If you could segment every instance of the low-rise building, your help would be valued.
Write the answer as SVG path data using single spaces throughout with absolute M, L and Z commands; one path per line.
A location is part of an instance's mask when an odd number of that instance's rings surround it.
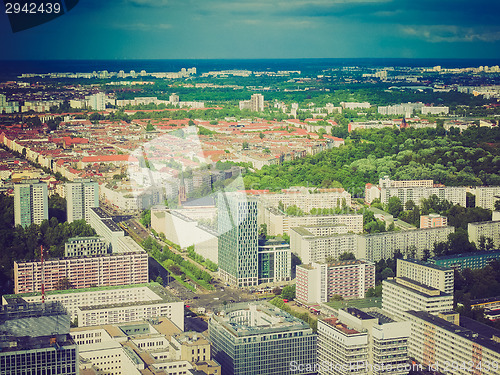
M 486 267 L 490 263 L 495 260 L 500 260 L 500 250 L 493 250 L 487 251 L 465 253 L 448 255 L 431 258 L 427 261 L 439 266 L 453 268 L 451 269 L 463 270 L 467 268 L 472 269 L 480 269 Z
M 448 221 L 447 217 L 439 215 L 440 214 L 430 214 L 428 215 L 421 215 L 420 218 L 420 228 L 426 228 L 443 227 L 447 226 Z

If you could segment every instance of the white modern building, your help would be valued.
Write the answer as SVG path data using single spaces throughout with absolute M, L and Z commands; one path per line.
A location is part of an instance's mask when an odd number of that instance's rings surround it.
M 118 245 L 117 242 L 120 237 L 124 237 L 125 235 L 124 231 L 114 222 L 111 216 L 104 212 L 101 208 L 97 207 L 91 207 L 90 210 L 90 221 L 89 223 L 96 232 L 98 236 L 104 237 L 106 241 L 110 246 L 112 250 L 116 249 Z
M 258 248 L 258 283 L 270 283 L 286 281 L 291 281 L 291 253 L 289 244 L 281 240 L 276 239 L 276 240 L 259 241 Z
M 20 225 L 25 228 L 33 224 L 41 224 L 43 220 L 48 220 L 48 195 L 47 184 L 36 180 L 27 180 L 14 185 L 14 221 L 16 226 Z

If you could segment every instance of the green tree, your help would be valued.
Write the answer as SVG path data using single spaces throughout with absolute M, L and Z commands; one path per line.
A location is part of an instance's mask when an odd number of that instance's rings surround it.
M 356 259 L 355 255 L 351 252 L 343 252 L 339 257 L 339 261 L 355 260 Z
M 399 197 L 394 196 L 389 198 L 387 206 L 387 211 L 396 218 L 399 217 L 400 213 L 404 210 L 403 209 L 402 203 Z
M 284 287 L 281 293 L 281 297 L 284 299 L 292 300 L 295 298 L 296 292 L 296 288 L 295 284 L 291 285 L 288 285 Z

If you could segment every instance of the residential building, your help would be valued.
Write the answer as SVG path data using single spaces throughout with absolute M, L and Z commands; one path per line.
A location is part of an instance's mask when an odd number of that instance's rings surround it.
M 13 303 L 0 308 L 0 330 L 2 334 L 0 341 L 0 371 L 0 375 L 25 374 L 50 374 L 73 375 L 79 374 L 79 364 L 78 347 L 69 334 L 70 328 L 69 317 L 62 306 L 58 303 L 16 303 L 19 301 L 12 301 Z
M 227 306 L 218 314 L 214 314 L 209 320 L 209 339 L 212 343 L 214 359 L 221 364 L 223 375 L 253 375 L 258 373 L 267 374 L 306 374 L 315 372 L 306 368 L 305 364 L 313 366 L 316 364 L 316 344 L 317 336 L 312 330 L 307 323 L 267 303 L 246 303 Z M 300 368 L 294 369 L 293 364 L 301 364 Z
M 265 207 L 269 207 L 280 208 L 285 210 L 291 206 L 295 206 L 306 213 L 308 213 L 313 209 L 326 209 L 347 207 L 351 207 L 351 194 L 343 189 L 328 189 L 328 192 L 310 191 L 305 188 L 291 188 L 282 193 L 273 193 L 263 194 L 259 196 L 259 203 Z
M 420 218 L 420 228 L 426 228 L 443 227 L 447 226 L 448 221 L 447 217 L 439 215 L 440 214 L 430 214 L 428 215 L 421 215 Z
M 253 94 L 250 100 L 242 101 L 239 102 L 239 106 L 240 110 L 247 109 L 248 109 L 253 112 L 262 112 L 264 109 L 264 96 L 261 94 Z
M 359 260 L 353 260 L 349 261 L 339 261 L 327 264 L 321 264 L 315 263 L 298 265 L 296 268 L 296 299 L 305 304 L 328 302 L 334 295 L 340 295 L 345 299 L 360 298 L 364 298 L 368 289 L 375 287 L 375 266 L 373 263 Z
M 368 182 L 365 186 L 365 201 L 367 204 L 371 204 L 375 199 L 380 199 L 380 187 L 372 184 Z
M 465 253 L 442 256 L 432 258 L 427 261 L 439 266 L 452 268 L 458 270 L 463 270 L 467 268 L 474 270 L 475 269 L 480 269 L 486 267 L 490 263 L 495 260 L 500 260 L 500 250 L 493 250 L 489 251 L 485 251 Z
M 269 283 L 287 281 L 291 281 L 291 253 L 289 244 L 279 239 L 272 239 L 268 240 L 259 240 L 258 249 L 258 283 Z
M 78 289 L 55 290 L 46 292 L 45 297 L 45 302 L 57 301 L 62 304 L 72 320 L 77 322 L 77 326 L 82 327 L 100 324 L 114 324 L 163 316 L 167 318 L 182 330 L 184 326 L 184 305 L 181 300 L 156 283 L 109 286 Z M 2 296 L 2 304 L 8 304 L 11 300 L 20 298 L 29 303 L 41 301 L 41 292 L 6 295 Z
M 259 224 L 266 224 L 267 226 L 268 234 L 273 236 L 286 234 L 291 235 L 291 229 L 295 227 L 331 226 L 344 226 L 345 229 L 341 228 L 335 233 L 346 233 L 350 232 L 355 233 L 363 233 L 363 216 L 359 214 L 318 215 L 291 216 L 284 213 L 276 208 L 268 207 L 260 211 L 259 212 Z
M 73 257 L 79 257 L 99 255 L 106 254 L 108 251 L 108 246 L 103 237 L 75 237 L 73 238 L 69 238 L 65 245 L 65 250 L 64 257 L 68 258 Z
M 98 236 L 104 237 L 106 241 L 110 246 L 111 250 L 115 249 L 118 245 L 117 244 L 118 238 L 124 237 L 125 233 L 113 220 L 112 216 L 108 214 L 99 207 L 90 207 L 90 220 L 89 224 L 94 228 Z
M 87 102 L 90 109 L 101 111 L 106 109 L 106 94 L 102 92 L 99 92 L 99 93 L 92 95 L 86 97 Z
M 489 187 L 475 187 L 476 202 L 475 200 L 476 207 L 480 207 L 491 210 L 495 210 L 495 203 L 500 200 L 500 186 L 493 186 Z
M 404 206 L 410 200 L 418 206 L 421 206 L 421 199 L 429 199 L 432 195 L 436 195 L 441 200 L 445 200 L 450 202 L 453 204 L 457 204 L 463 207 L 466 207 L 466 187 L 391 187 L 387 188 L 381 187 L 381 200 L 382 204 L 388 204 L 390 197 L 398 197 L 403 205 Z
M 408 374 L 406 367 L 408 360 L 408 344 L 410 333 L 410 322 L 397 322 L 387 315 L 377 311 L 365 312 L 355 308 L 338 309 L 338 317 L 327 318 L 318 320 L 318 359 L 319 367 L 317 372 L 321 375 L 365 374 L 376 375 L 389 373 L 399 375 Z
M 468 224 L 468 230 L 469 242 L 474 242 L 477 246 L 480 242 L 482 237 L 489 238 L 493 241 L 493 245 L 495 249 L 500 249 L 500 221 L 485 221 L 483 222 L 474 222 Z
M 380 188 L 419 188 L 417 187 L 424 188 L 433 188 L 433 180 L 391 180 L 388 175 L 383 177 L 379 179 L 379 184 Z
M 16 226 L 20 225 L 25 228 L 33 224 L 41 224 L 43 220 L 48 220 L 48 192 L 46 183 L 35 180 L 27 180 L 14 185 L 14 221 Z
M 454 270 L 450 268 L 440 266 L 414 259 L 397 259 L 396 276 L 402 278 L 407 278 L 425 285 L 439 290 L 448 294 L 453 294 L 454 290 Z
M 453 309 L 453 295 L 445 293 L 437 289 L 425 285 L 407 278 L 399 277 L 382 281 L 382 309 L 400 320 L 406 319 L 406 311 L 410 310 L 425 311 L 434 314 L 449 311 Z
M 250 286 L 258 285 L 258 240 L 257 217 L 257 203 L 252 197 L 248 197 L 242 193 L 226 193 L 218 195 L 218 230 L 219 234 L 218 247 L 218 261 L 220 276 L 227 283 L 241 287 Z
M 346 252 L 354 252 L 357 258 L 357 249 L 358 235 L 354 234 L 334 234 L 323 236 L 318 236 L 311 234 L 310 227 L 306 228 L 302 227 L 291 228 L 290 237 L 290 243 L 291 251 L 297 255 L 301 259 L 303 264 L 316 263 L 324 263 L 328 257 L 338 258 L 342 254 Z
M 424 311 L 413 310 L 406 313 L 406 319 L 410 320 L 411 330 L 409 345 L 409 354 L 417 363 L 416 369 L 422 368 L 426 370 L 437 371 L 442 374 L 461 375 L 477 374 L 482 375 L 497 373 L 500 360 L 500 331 L 464 317 L 460 318 L 460 326 Z
M 423 115 L 447 115 L 449 112 L 449 107 L 445 106 L 425 106 L 421 108 L 421 110 Z
M 144 283 L 148 281 L 148 256 L 146 251 L 115 254 L 110 254 L 79 258 L 48 259 L 43 262 L 44 286 L 46 291 L 60 289 L 60 282 L 69 283 L 75 289 L 97 286 L 111 286 Z M 14 261 L 14 290 L 15 294 L 37 292 L 41 291 L 42 277 L 42 265 L 40 261 L 22 262 Z
M 83 219 L 88 223 L 90 223 L 90 208 L 99 207 L 99 183 L 86 179 L 79 179 L 72 182 L 68 182 L 64 185 L 66 190 L 65 195 L 67 206 L 67 221 L 70 222 Z

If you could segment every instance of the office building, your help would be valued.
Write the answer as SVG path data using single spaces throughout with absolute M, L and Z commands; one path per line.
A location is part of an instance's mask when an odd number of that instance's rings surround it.
M 396 276 L 410 279 L 448 294 L 453 294 L 454 290 L 454 273 L 453 269 L 413 259 L 397 259 Z
M 430 369 L 446 375 L 467 375 L 474 374 L 483 375 L 498 373 L 500 361 L 500 331 L 465 317 L 460 318 L 460 326 L 427 312 L 414 310 L 405 314 L 411 325 L 411 333 L 409 343 L 409 354 L 417 363 L 416 370 L 420 364 L 425 371 Z
M 79 180 L 72 181 L 65 184 L 65 196 L 67 203 L 67 221 L 70 222 L 83 219 L 88 223 L 90 223 L 90 208 L 99 207 L 99 186 L 97 182 L 94 182 L 88 179 L 83 179 Z
M 48 197 L 47 184 L 36 180 L 27 180 L 14 185 L 14 221 L 16 226 L 21 225 L 24 229 L 32 224 L 41 224 L 43 220 L 48 220 Z
M 78 289 L 56 290 L 46 292 L 45 301 L 49 302 L 56 301 L 61 303 L 69 314 L 72 321 L 76 321 L 79 327 L 101 324 L 113 324 L 159 317 L 162 316 L 166 317 L 182 330 L 184 326 L 184 305 L 182 301 L 156 283 L 139 284 L 97 287 Z M 10 300 L 21 298 L 27 302 L 41 302 L 41 292 L 20 294 L 6 295 L 2 297 L 2 304 L 8 304 Z
M 446 267 L 459 270 L 463 270 L 467 268 L 474 270 L 475 269 L 480 269 L 486 267 L 490 263 L 495 260 L 500 260 L 500 250 L 492 250 L 490 251 L 486 251 L 466 253 L 457 254 L 435 257 L 428 260 L 429 262 L 442 267 Z
M 397 322 L 388 316 L 379 312 L 365 312 L 355 308 L 338 309 L 338 317 L 334 317 L 318 320 L 318 373 L 322 375 L 365 374 L 376 375 L 388 373 L 398 375 L 408 374 L 406 367 L 408 360 L 408 343 L 410 332 L 410 322 Z
M 214 314 L 209 320 L 209 339 L 212 343 L 214 359 L 221 365 L 223 375 L 281 374 L 285 375 L 294 374 L 305 374 L 315 372 L 305 367 L 305 365 L 315 366 L 316 362 L 316 344 L 317 336 L 312 330 L 307 323 L 267 303 L 246 303 L 227 306 L 218 314 Z M 293 364 L 302 364 L 301 368 L 294 369 Z
M 79 257 L 99 255 L 106 254 L 108 251 L 108 246 L 103 237 L 76 237 L 74 238 L 69 238 L 65 245 L 65 251 L 64 256 L 68 258 L 71 257 Z
M 448 223 L 447 217 L 439 215 L 440 214 L 431 214 L 427 215 L 421 215 L 420 218 L 420 228 L 426 228 L 443 227 L 447 226 L 447 221 Z
M 73 375 L 79 374 L 79 363 L 78 348 L 74 341 L 69 334 L 70 328 L 69 317 L 62 306 L 58 303 L 16 303 L 20 301 L 10 301 L 13 303 L 0 308 L 0 330 L 2 334 L 0 338 L 0 375 L 27 375 L 50 374 Z
M 44 284 L 46 291 L 56 290 L 68 284 L 74 289 L 87 288 L 95 286 L 110 286 L 146 283 L 148 279 L 148 256 L 146 251 L 115 254 L 110 254 L 79 258 L 48 259 L 43 262 Z M 22 262 L 14 261 L 14 290 L 15 294 L 37 292 L 41 291 L 42 277 L 42 265 L 40 261 Z
M 340 295 L 345 299 L 360 298 L 364 298 L 367 290 L 375 287 L 375 267 L 374 263 L 357 260 L 339 261 L 328 264 L 323 264 L 315 263 L 298 265 L 296 268 L 296 299 L 305 304 L 317 304 L 327 302 L 335 295 Z
M 258 251 L 258 283 L 269 283 L 287 281 L 291 281 L 291 253 L 289 244 L 288 244 L 282 240 L 276 239 L 272 239 L 264 241 L 259 240 Z
M 218 229 L 219 233 L 218 248 L 218 261 L 220 276 L 227 283 L 241 287 L 258 285 L 258 240 L 257 217 L 257 202 L 251 198 L 242 193 L 227 193 L 218 195 Z
M 446 312 L 453 309 L 453 295 L 445 293 L 437 289 L 425 285 L 407 278 L 401 277 L 394 278 L 382 281 L 382 308 L 390 314 L 398 319 L 402 320 L 406 318 L 405 312 L 409 310 L 425 311 L 435 315 L 442 312 Z
M 468 224 L 468 233 L 470 242 L 475 242 L 476 246 L 480 244 L 481 237 L 489 238 L 493 241 L 493 245 L 495 249 L 500 249 L 500 221 L 485 221 L 483 222 L 474 222 Z

